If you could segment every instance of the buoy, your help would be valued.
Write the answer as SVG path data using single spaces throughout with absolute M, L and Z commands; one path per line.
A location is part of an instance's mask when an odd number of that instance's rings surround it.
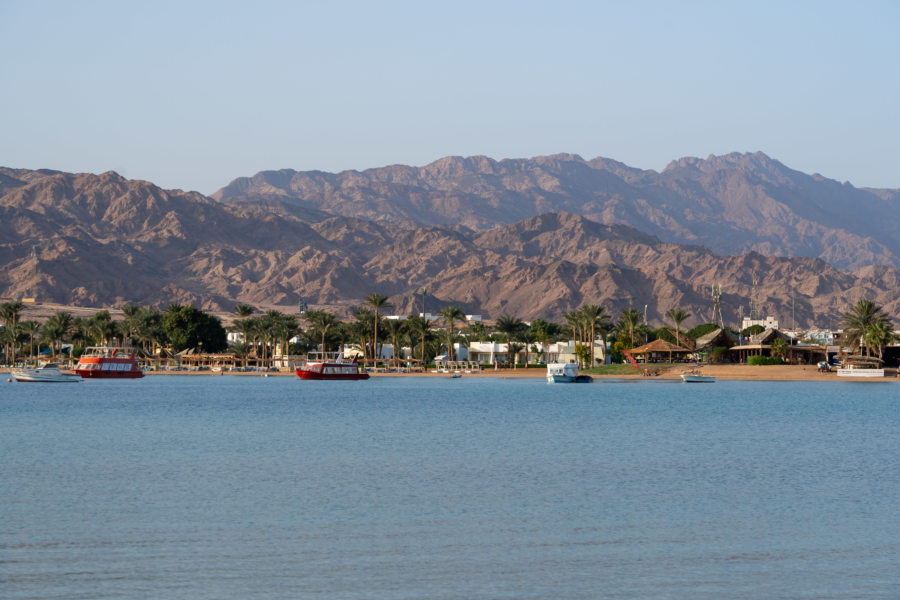
M 12 379 L 11 378 L 7 378 L 7 382 L 12 382 Z

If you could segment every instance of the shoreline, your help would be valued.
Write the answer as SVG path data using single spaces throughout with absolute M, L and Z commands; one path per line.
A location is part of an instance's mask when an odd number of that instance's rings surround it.
M 820 373 L 813 365 L 773 365 L 757 366 L 724 364 L 722 365 L 706 365 L 699 367 L 703 374 L 713 376 L 722 381 L 788 381 L 811 382 L 837 381 L 900 382 L 896 369 L 888 368 L 884 378 L 838 378 L 835 372 Z M 174 376 L 178 375 L 197 376 L 275 377 L 296 377 L 293 371 L 249 372 L 173 371 L 145 371 L 145 376 Z M 462 378 L 526 379 L 544 379 L 547 370 L 534 368 L 523 369 L 485 370 L 473 373 L 461 373 Z M 596 380 L 648 380 L 679 381 L 681 372 L 693 366 L 686 364 L 682 366 L 665 368 L 659 375 L 645 376 L 639 373 L 630 374 L 590 375 Z M 369 374 L 372 379 L 383 378 L 451 378 L 449 373 L 420 372 L 408 373 L 385 372 Z M 11 369 L 7 367 L 0 367 L 0 373 L 8 375 Z

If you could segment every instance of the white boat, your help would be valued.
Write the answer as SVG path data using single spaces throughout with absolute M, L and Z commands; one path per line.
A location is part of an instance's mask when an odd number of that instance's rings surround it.
M 706 376 L 697 370 L 681 372 L 681 378 L 684 383 L 708 383 L 715 382 L 716 378 L 713 376 Z
M 547 365 L 547 379 L 548 383 L 589 383 L 593 381 L 593 377 L 586 375 L 579 375 L 576 363 L 551 363 Z
M 83 380 L 78 374 L 67 371 L 60 371 L 58 363 L 49 363 L 45 365 L 37 368 L 14 369 L 10 372 L 16 381 L 23 382 L 79 382 Z

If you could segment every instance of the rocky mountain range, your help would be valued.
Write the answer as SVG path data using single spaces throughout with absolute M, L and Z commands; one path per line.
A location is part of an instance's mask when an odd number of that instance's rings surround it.
M 230 206 L 257 206 L 283 214 L 303 215 L 314 210 L 380 222 L 411 222 L 423 225 L 461 225 L 478 231 L 550 212 L 569 211 L 602 223 L 622 223 L 671 243 L 703 245 L 720 254 L 741 254 L 752 250 L 767 255 L 818 257 L 840 268 L 857 268 L 873 264 L 900 266 L 900 190 L 860 189 L 819 176 L 800 173 L 761 153 L 734 154 L 704 159 L 684 158 L 671 163 L 661 172 L 636 169 L 602 157 L 590 161 L 568 154 L 534 158 L 496 161 L 485 157 L 447 157 L 420 168 L 401 166 L 338 173 L 279 171 L 263 171 L 250 178 L 238 178 L 212 196 Z
M 761 154 L 678 160 L 661 173 L 637 170 L 609 160 L 559 156 L 517 161 L 447 158 L 422 168 L 397 167 L 339 174 L 267 172 L 233 182 L 211 197 L 159 187 L 109 172 L 100 175 L 0 168 L 0 296 L 86 306 L 189 302 L 206 309 L 230 310 L 236 302 L 291 310 L 299 300 L 340 311 L 358 303 L 373 290 L 389 296 L 398 315 L 420 310 L 424 299 L 429 312 L 451 303 L 492 319 L 505 314 L 555 319 L 584 303 L 603 303 L 614 315 L 626 307 L 645 307 L 650 324 L 661 324 L 669 307 L 684 307 L 695 315 L 687 324 L 712 318 L 711 286 L 722 285 L 722 310 L 731 324 L 753 304 L 787 324 L 832 326 L 855 298 L 872 298 L 896 315 L 900 307 L 892 224 L 897 190 L 865 190 L 792 171 Z

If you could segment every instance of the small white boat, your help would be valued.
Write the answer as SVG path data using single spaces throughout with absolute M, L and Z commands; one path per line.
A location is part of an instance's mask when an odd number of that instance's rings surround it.
M 547 365 L 547 379 L 548 383 L 589 383 L 593 381 L 593 377 L 586 375 L 579 375 L 577 365 L 573 363 L 551 363 Z
M 82 381 L 82 377 L 75 373 L 67 371 L 60 371 L 58 363 L 49 363 L 45 365 L 37 368 L 15 369 L 11 371 L 13 378 L 19 382 L 78 382 Z
M 681 372 L 681 380 L 686 383 L 711 383 L 716 381 L 715 376 L 705 376 L 700 371 L 695 370 L 691 371 Z

